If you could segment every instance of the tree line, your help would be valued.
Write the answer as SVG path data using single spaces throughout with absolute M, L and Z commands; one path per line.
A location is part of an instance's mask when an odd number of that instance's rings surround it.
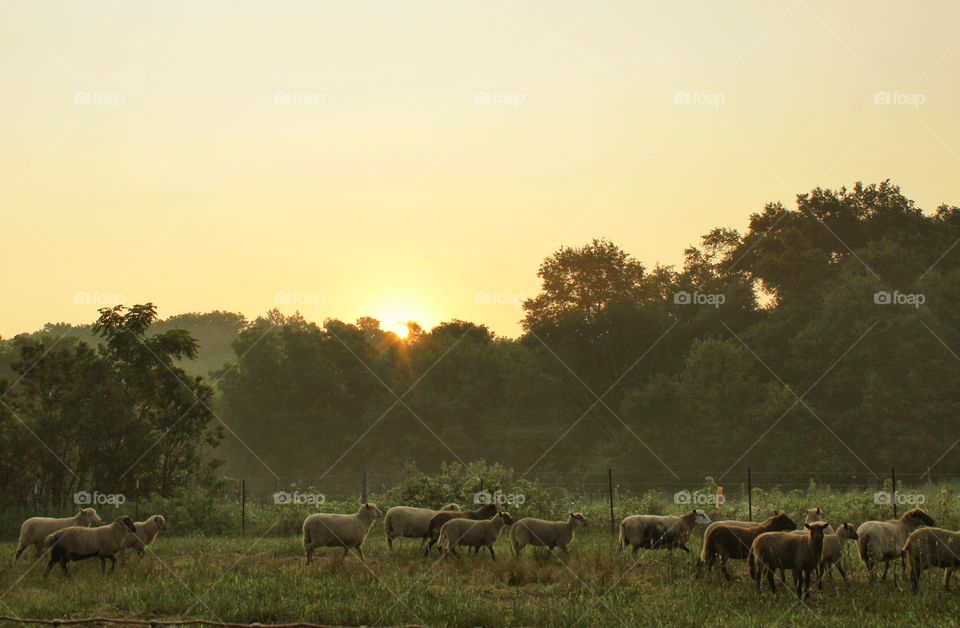
M 746 231 L 715 228 L 686 250 L 682 265 L 648 267 L 607 239 L 555 250 L 539 267 L 540 292 L 522 304 L 522 334 L 516 338 L 499 337 L 482 324 L 455 320 L 399 338 L 371 318 L 314 322 L 273 311 L 252 321 L 230 318 L 233 359 L 204 377 L 187 373 L 184 366 L 197 351 L 196 340 L 176 325 L 156 332 L 156 312 L 150 304 L 104 310 L 93 328 L 99 346 L 78 341 L 66 349 L 49 347 L 49 333 L 5 342 L 18 381 L 0 409 L 0 436 L 17 446 L 1 448 L 0 477 L 18 492 L 39 477 L 53 486 L 78 484 L 62 467 L 80 470 L 86 482 L 123 485 L 127 466 L 152 490 L 165 491 L 224 472 L 271 478 L 316 478 L 329 473 L 396 470 L 413 460 L 423 469 L 437 469 L 442 462 L 496 460 L 531 478 L 547 472 L 581 478 L 616 467 L 682 475 L 689 470 L 759 468 L 769 471 L 880 474 L 892 464 L 903 470 L 954 473 L 960 460 L 959 423 L 960 328 L 956 320 L 960 295 L 960 207 L 943 205 L 926 214 L 895 186 L 887 182 L 797 195 L 795 208 L 772 203 L 751 216 Z M 53 451 L 38 450 L 38 438 Z

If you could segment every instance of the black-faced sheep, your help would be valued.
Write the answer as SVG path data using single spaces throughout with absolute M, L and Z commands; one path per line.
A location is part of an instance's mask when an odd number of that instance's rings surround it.
M 567 547 L 573 540 L 576 527 L 588 525 L 585 516 L 581 513 L 569 513 L 566 521 L 551 521 L 533 518 L 524 518 L 515 522 L 510 531 L 511 545 L 515 555 L 520 556 L 525 546 L 529 545 L 543 547 L 548 547 L 551 551 L 558 546 L 564 553 L 568 553 Z
M 161 531 L 166 530 L 166 521 L 162 515 L 154 515 L 143 521 L 134 523 L 135 529 L 135 533 L 129 535 L 124 543 L 124 548 L 132 548 L 142 557 L 145 552 L 145 547 L 153 543 Z
M 960 532 L 932 527 L 927 527 L 916 530 L 910 534 L 902 550 L 909 559 L 912 588 L 914 592 L 918 592 L 922 572 L 928 568 L 944 568 L 943 585 L 945 590 L 950 591 L 950 581 L 953 573 L 960 565 Z
M 670 550 L 677 548 L 689 553 L 686 543 L 695 524 L 709 525 L 712 520 L 701 510 L 692 510 L 682 516 L 636 515 L 625 518 L 620 524 L 619 545 L 621 549 L 632 545 L 632 553 L 635 557 L 639 549 L 665 549 Z
M 461 518 L 455 518 L 448 521 L 442 526 L 440 534 L 440 542 L 445 552 L 460 556 L 456 550 L 457 546 L 465 546 L 478 549 L 487 547 L 493 560 L 496 560 L 493 546 L 500 536 L 504 527 L 512 524 L 513 520 L 508 512 L 500 511 L 490 520 L 476 520 Z
M 891 560 L 901 557 L 901 561 L 904 571 L 906 558 L 902 551 L 910 533 L 922 526 L 934 526 L 935 522 L 926 512 L 919 508 L 915 508 L 906 512 L 898 519 L 886 521 L 866 521 L 857 528 L 859 554 L 868 571 L 870 579 L 874 578 L 874 567 L 878 561 L 883 561 L 884 567 L 881 579 L 885 580 Z
M 320 547 L 342 547 L 346 556 L 350 549 L 354 549 L 363 561 L 365 559 L 362 549 L 362 545 L 369 531 L 376 519 L 383 515 L 374 504 L 362 504 L 356 513 L 351 515 L 314 513 L 308 516 L 305 520 L 302 527 L 302 542 L 306 556 L 306 564 L 310 564 L 314 548 Z
M 474 520 L 484 520 L 492 518 L 498 511 L 497 504 L 485 503 L 475 510 L 466 512 L 446 511 L 439 512 L 430 519 L 428 526 L 428 532 L 429 538 L 428 543 L 423 556 L 427 556 L 432 548 L 439 540 L 440 531 L 444 524 L 451 520 L 460 518 Z
M 434 515 L 442 511 L 460 511 L 459 505 L 452 503 L 446 505 L 438 511 L 433 509 L 402 506 L 395 506 L 387 510 L 384 519 L 384 528 L 387 542 L 389 549 L 393 550 L 393 540 L 397 538 L 421 538 L 421 548 L 429 536 L 429 522 Z
M 101 525 L 102 521 L 94 509 L 89 507 L 81 509 L 75 516 L 64 518 L 32 517 L 23 522 L 21 526 L 18 545 L 14 559 L 15 563 L 28 546 L 34 545 L 38 558 L 42 552 L 45 538 L 52 533 L 62 529 L 75 526 L 83 527 Z
M 809 597 L 811 574 L 817 572 L 822 558 L 824 530 L 828 525 L 825 521 L 805 524 L 809 534 L 805 537 L 787 532 L 768 532 L 761 534 L 754 539 L 748 557 L 751 577 L 755 579 L 757 592 L 760 593 L 762 576 L 766 574 L 771 591 L 776 592 L 774 573 L 777 569 L 792 571 L 798 598 Z
M 708 574 L 719 556 L 722 574 L 728 580 L 732 579 L 726 568 L 726 562 L 729 558 L 742 560 L 747 558 L 753 542 L 761 533 L 777 531 L 786 531 L 796 529 L 796 524 L 785 514 L 781 513 L 770 517 L 762 523 L 747 527 L 728 525 L 710 526 L 705 533 L 703 547 L 700 558 L 697 564 L 698 575 L 702 565 L 707 564 Z
M 111 562 L 111 572 L 115 569 L 116 561 L 115 555 L 121 549 L 128 533 L 135 532 L 134 521 L 128 516 L 122 516 L 108 525 L 91 528 L 75 526 L 59 530 L 47 536 L 44 543 L 51 550 L 47 570 L 48 574 L 54 564 L 59 563 L 65 576 L 69 576 L 66 563 L 99 556 L 101 562 L 101 569 L 105 574 L 105 564 L 108 557 Z

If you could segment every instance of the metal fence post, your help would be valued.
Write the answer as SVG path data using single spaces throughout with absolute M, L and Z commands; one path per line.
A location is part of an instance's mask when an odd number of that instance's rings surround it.
M 241 479 L 241 537 L 245 536 L 245 525 L 246 521 L 245 510 L 246 498 L 245 479 Z
M 611 540 L 611 546 L 616 535 L 615 526 L 614 503 L 612 474 L 612 470 L 608 469 L 608 486 L 609 500 L 610 518 Z
M 897 491 L 896 482 L 895 467 L 891 465 L 891 479 L 892 483 L 891 500 L 893 508 L 893 518 L 896 519 L 897 517 Z
M 752 468 L 748 466 L 747 484 L 748 490 L 748 521 L 752 522 Z
M 369 484 L 368 471 L 364 470 L 363 474 L 362 485 L 362 502 L 367 505 L 368 502 L 368 486 Z

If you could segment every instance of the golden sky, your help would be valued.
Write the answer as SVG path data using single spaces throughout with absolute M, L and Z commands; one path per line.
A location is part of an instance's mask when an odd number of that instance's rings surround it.
M 163 316 L 189 311 L 232 310 L 255 316 L 275 306 L 315 320 L 377 315 L 388 327 L 410 317 L 427 326 L 455 317 L 484 323 L 500 334 L 517 335 L 521 299 L 537 291 L 537 264 L 556 247 L 609 237 L 648 265 L 679 263 L 684 248 L 713 226 L 745 227 L 749 212 L 812 188 L 891 178 L 929 212 L 942 202 L 960 204 L 960 81 L 960 4 L 953 2 L 841 2 L 812 0 L 734 3 L 600 0 L 531 2 L 228 2 L 191 0 L 157 3 L 0 0 L 0 261 L 3 283 L 0 335 L 35 330 L 48 321 L 91 322 L 102 303 L 154 301 Z

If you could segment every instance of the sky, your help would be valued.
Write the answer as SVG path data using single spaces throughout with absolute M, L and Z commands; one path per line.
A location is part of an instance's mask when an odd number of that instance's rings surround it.
M 162 316 L 219 309 L 257 316 L 275 307 L 314 320 L 376 316 L 390 329 L 411 318 L 428 327 L 453 317 L 485 324 L 500 335 L 518 335 L 522 300 L 538 291 L 537 267 L 555 249 L 608 237 L 649 267 L 682 262 L 682 251 L 713 227 L 746 228 L 749 214 L 776 200 L 791 206 L 797 192 L 891 179 L 924 209 L 960 204 L 960 31 L 960 4 L 952 2 L 703 1 L 467 2 L 401 0 L 334 2 L 50 2 L 42 0 L 0 0 L 0 279 L 0 337 L 38 329 L 48 321 L 91 323 L 102 305 L 153 301 Z

